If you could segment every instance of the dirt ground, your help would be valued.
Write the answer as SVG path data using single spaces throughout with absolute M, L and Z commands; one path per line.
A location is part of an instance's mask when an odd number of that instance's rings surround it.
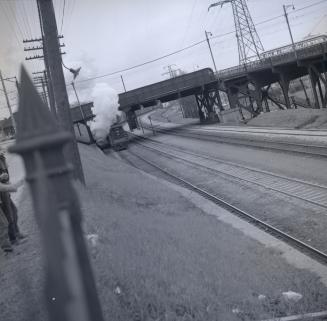
M 80 146 L 87 186 L 77 186 L 83 209 L 85 235 L 96 235 L 96 241 L 88 243 L 99 294 L 106 320 L 259 320 L 278 315 L 285 315 L 323 310 L 327 301 L 327 290 L 316 275 L 296 268 L 287 263 L 278 251 L 264 246 L 237 229 L 209 215 L 174 190 L 112 157 L 103 155 L 96 147 Z M 34 220 L 31 202 L 27 187 L 22 192 L 20 203 L 20 224 L 23 231 L 29 235 L 28 242 L 15 248 L 14 254 L 0 257 L 0 320 L 13 321 L 24 320 L 46 320 L 42 291 L 43 284 L 42 253 L 38 230 Z M 284 301 L 282 293 L 290 290 L 302 294 L 303 298 L 297 302 Z
M 280 127 L 284 128 L 305 129 L 327 129 L 327 110 L 325 109 L 320 110 L 308 109 L 293 109 L 291 110 L 275 111 L 268 113 L 264 113 L 253 119 L 248 122 L 247 125 L 252 126 Z
M 263 127 L 289 128 L 294 129 L 327 129 L 327 109 L 302 109 L 282 110 L 277 110 L 267 113 L 263 113 L 256 117 L 247 121 L 246 126 Z M 157 110 L 152 116 L 153 119 L 160 122 L 169 122 L 179 124 L 189 124 L 198 123 L 199 119 L 184 118 L 178 105 L 175 105 L 170 108 Z M 242 122 L 241 126 L 245 125 Z

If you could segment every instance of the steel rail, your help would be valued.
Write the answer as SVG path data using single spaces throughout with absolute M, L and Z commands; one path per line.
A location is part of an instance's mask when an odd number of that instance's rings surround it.
M 298 199 L 302 201 L 304 201 L 313 205 L 318 206 L 322 208 L 327 209 L 327 205 L 319 203 L 303 197 L 295 195 L 267 185 L 239 176 L 228 173 L 225 172 L 208 166 L 191 161 L 179 156 L 174 155 L 164 151 L 138 143 L 140 145 L 141 145 L 146 148 L 152 150 L 169 158 L 174 158 L 190 164 L 196 166 L 201 167 L 207 170 L 217 173 L 221 175 L 228 176 L 238 180 L 242 181 L 268 189 L 278 193 L 280 193 L 289 197 Z M 313 187 L 318 187 L 322 189 L 326 189 L 325 187 L 315 186 Z M 288 180 L 292 182 L 292 179 L 289 178 L 285 178 Z M 305 184 L 306 183 L 300 181 L 304 186 Z M 274 177 L 278 178 L 278 176 Z
M 167 146 L 175 151 L 184 153 L 188 155 L 194 156 L 208 160 L 210 160 L 236 167 L 259 173 L 264 174 L 271 176 L 275 178 L 279 178 L 299 183 L 313 187 L 324 189 L 327 191 L 327 186 L 322 185 L 294 178 L 292 178 L 282 175 L 263 170 L 250 167 L 243 165 L 238 164 L 230 161 L 222 160 L 218 158 L 210 156 L 201 155 L 184 149 L 185 148 L 180 147 L 164 142 L 159 141 L 146 137 L 137 135 L 133 133 L 132 135 L 147 142 L 149 141 L 152 144 Z M 141 144 L 145 147 L 149 147 L 148 146 Z
M 303 242 L 275 227 L 259 219 L 248 213 L 216 196 L 193 184 L 163 168 L 139 155 L 129 150 L 128 149 L 128 153 L 141 160 L 145 163 L 153 167 L 166 175 L 171 178 L 179 185 L 185 187 L 190 190 L 196 192 L 210 201 L 224 208 L 230 212 L 244 219 L 250 223 L 258 227 L 262 230 L 278 239 L 282 240 L 294 248 L 299 249 L 303 253 L 321 263 L 327 265 L 327 254 Z M 136 167 L 135 164 L 132 166 Z
M 193 131 L 202 131 L 200 130 L 211 132 L 224 133 L 222 132 L 231 133 L 237 133 L 256 134 L 260 134 L 281 135 L 298 136 L 315 137 L 320 137 L 327 138 L 327 130 L 325 134 L 310 133 L 312 132 L 304 134 L 288 132 L 290 133 L 283 133 L 271 131 L 263 128 L 261 131 L 256 128 L 253 131 L 249 130 L 242 130 L 230 128 L 227 127 L 222 130 L 218 128 L 202 128 L 198 129 L 188 128 L 188 130 Z M 280 129 L 280 131 L 292 131 L 292 129 Z M 319 131 L 323 132 L 323 129 Z
M 303 144 L 289 142 L 277 141 L 276 142 L 264 140 L 254 140 L 250 138 L 246 139 L 238 137 L 223 137 L 209 133 L 194 132 L 189 133 L 183 129 L 171 129 L 169 128 L 165 129 L 156 127 L 153 129 L 157 132 L 165 133 L 167 134 L 171 133 L 177 136 L 189 137 L 206 141 L 214 141 L 220 143 L 224 143 L 237 145 L 254 147 L 264 149 L 272 149 L 281 151 L 285 151 L 293 153 L 300 153 L 310 155 L 325 157 L 327 156 L 327 146 L 317 145 L 310 145 L 310 146 Z M 143 127 L 148 130 L 152 130 L 152 128 L 148 126 Z M 268 144 L 270 146 L 262 146 Z M 293 148 L 298 148 L 302 150 L 299 150 Z M 317 148 L 317 152 L 313 150 Z M 277 146 L 280 145 L 281 147 Z
M 254 140 L 250 138 L 246 139 L 238 137 L 234 138 L 235 137 L 225 137 L 214 135 L 212 134 L 215 133 L 220 134 L 223 132 L 219 132 L 212 130 L 208 130 L 206 129 L 201 132 L 201 129 L 180 128 L 170 129 L 160 128 L 156 127 L 157 132 L 158 131 L 165 132 L 175 132 L 180 133 L 178 132 L 188 131 L 192 134 L 198 135 L 203 134 L 206 136 L 218 138 L 225 138 L 234 140 L 236 139 L 244 141 L 249 141 L 261 143 L 271 143 L 284 145 L 288 145 L 306 148 L 311 148 L 312 147 L 316 148 L 327 149 L 327 144 L 326 146 L 320 145 L 311 145 L 309 146 L 304 144 L 291 142 L 279 141 L 274 142 L 262 140 Z M 235 130 L 235 131 L 228 130 L 230 131 L 226 131 L 226 133 L 236 133 L 257 134 L 255 133 L 262 134 L 266 134 L 261 132 L 239 131 Z M 309 136 L 325 137 L 321 135 L 307 135 Z M 149 130 L 152 130 L 152 128 L 148 126 L 143 127 Z M 292 134 L 284 134 L 287 135 L 301 136 L 302 135 Z M 205 132 L 207 131 L 208 133 Z

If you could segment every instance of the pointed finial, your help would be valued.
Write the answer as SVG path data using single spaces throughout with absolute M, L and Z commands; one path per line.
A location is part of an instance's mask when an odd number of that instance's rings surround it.
M 23 65 L 21 68 L 21 81 L 19 93 L 19 106 L 17 116 L 17 124 L 16 145 L 10 149 L 15 152 L 21 149 L 34 149 L 41 148 L 47 145 L 52 144 L 63 143 L 71 139 L 71 134 L 60 129 L 56 121 L 47 107 L 42 100 L 33 84 L 33 83 Z

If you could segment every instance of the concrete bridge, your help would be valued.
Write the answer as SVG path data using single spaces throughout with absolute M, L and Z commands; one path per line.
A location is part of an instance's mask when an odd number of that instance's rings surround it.
M 119 95 L 120 110 L 125 112 L 131 128 L 136 126 L 135 110 L 145 107 L 153 106 L 159 102 L 166 102 L 187 96 L 194 95 L 198 105 L 199 117 L 202 122 L 219 120 L 216 110 L 223 111 L 224 109 L 221 100 L 221 92 L 225 92 L 228 97 L 230 108 L 237 108 L 246 110 L 254 116 L 263 111 L 269 111 L 269 100 L 280 106 L 281 101 L 287 110 L 293 106 L 289 94 L 290 81 L 309 75 L 314 100 L 311 104 L 313 108 L 327 108 L 327 36 L 318 36 L 291 45 L 281 47 L 262 53 L 258 59 L 245 64 L 222 70 L 215 74 L 211 69 L 207 68 L 132 90 Z M 276 99 L 273 94 L 271 84 L 279 84 L 283 99 Z

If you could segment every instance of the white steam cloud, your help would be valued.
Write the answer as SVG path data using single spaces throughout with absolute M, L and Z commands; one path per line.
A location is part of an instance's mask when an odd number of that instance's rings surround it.
M 90 124 L 91 130 L 96 140 L 101 138 L 105 138 L 109 131 L 110 127 L 116 120 L 116 115 L 120 115 L 120 112 L 118 110 L 119 103 L 118 102 L 118 96 L 117 92 L 105 83 L 97 83 L 92 90 L 91 96 L 94 103 L 93 113 L 95 114 L 94 120 Z
M 118 93 L 105 82 L 97 83 L 94 81 L 82 81 L 93 77 L 93 76 L 100 73 L 96 65 L 96 60 L 90 57 L 85 53 L 82 52 L 72 60 L 65 61 L 65 64 L 70 68 L 76 69 L 81 67 L 81 70 L 75 82 L 75 86 L 81 103 L 86 103 L 92 101 L 94 105 L 93 112 L 95 116 L 94 120 L 89 122 L 91 130 L 96 140 L 105 138 L 109 132 L 111 126 L 116 120 L 116 115 L 122 115 L 118 110 Z M 68 86 L 68 94 L 71 105 L 76 105 L 77 103 L 76 97 L 74 91 L 72 90 L 72 86 Z M 66 80 L 69 84 L 73 79 L 73 75 L 66 69 L 64 68 Z

